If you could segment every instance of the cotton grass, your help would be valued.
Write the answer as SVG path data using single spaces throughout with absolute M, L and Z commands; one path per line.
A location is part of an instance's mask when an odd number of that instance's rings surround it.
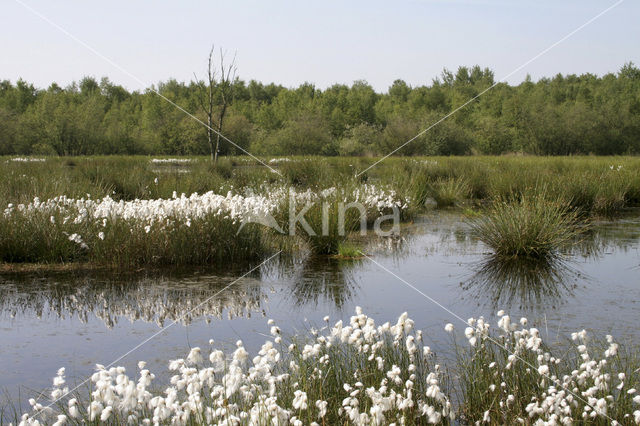
M 169 199 L 116 201 L 108 197 L 98 200 L 87 198 L 74 199 L 63 196 L 43 201 L 36 198 L 30 204 L 8 205 L 0 219 L 0 259 L 10 262 L 53 262 L 86 260 L 123 266 L 143 264 L 208 264 L 235 260 L 256 259 L 262 254 L 261 231 L 251 226 L 240 229 L 242 219 L 251 214 L 260 214 L 271 205 L 262 197 L 244 197 L 232 194 L 220 195 L 210 192 L 205 194 L 177 195 Z
M 257 259 L 273 249 L 272 235 L 281 232 L 276 225 L 272 229 L 255 223 L 257 218 L 276 217 L 286 229 L 290 213 L 287 205 L 293 200 L 302 206 L 312 205 L 305 216 L 315 228 L 315 233 L 308 233 L 306 229 L 297 229 L 292 238 L 305 238 L 315 253 L 325 254 L 337 252 L 337 242 L 344 241 L 360 220 L 359 211 L 352 208 L 346 215 L 344 233 L 340 233 L 339 203 L 357 202 L 365 208 L 365 221 L 372 221 L 390 209 L 403 208 L 404 204 L 390 191 L 370 185 L 347 189 L 329 188 L 319 191 L 296 191 L 291 188 L 262 186 L 256 191 L 245 189 L 242 194 L 229 191 L 224 195 L 210 191 L 203 194 L 179 195 L 174 192 L 170 198 L 150 199 L 116 200 L 109 196 L 96 200 L 89 196 L 78 198 L 61 196 L 42 201 L 37 197 L 27 204 L 8 204 L 0 216 L 0 260 L 7 262 L 55 262 L 88 261 L 124 266 L 139 265 L 171 265 L 216 264 Z M 321 226 L 324 203 L 328 203 L 330 226 L 325 236 Z
M 270 319 L 268 326 L 271 337 L 252 358 L 239 340 L 230 354 L 213 347 L 208 350 L 193 348 L 185 358 L 169 361 L 171 377 L 164 391 L 154 390 L 156 376 L 140 362 L 136 376 L 128 376 L 125 368 L 97 366 L 93 375 L 90 395 L 69 395 L 64 369 L 59 370 L 48 398 L 60 400 L 51 409 L 36 399 L 29 400 L 33 412 L 22 417 L 20 424 L 51 424 L 57 421 L 73 423 L 102 422 L 109 424 L 339 424 L 447 424 L 454 418 L 451 403 L 444 391 L 442 368 L 433 362 L 433 355 L 428 347 L 422 346 L 421 333 L 414 331 L 413 322 L 406 313 L 401 315 L 395 324 L 378 325 L 358 308 L 347 324 L 338 321 L 333 327 L 313 330 L 307 335 L 285 342 L 277 325 Z
M 287 339 L 273 319 L 266 322 L 270 336 L 255 356 L 250 355 L 239 340 L 231 350 L 223 351 L 214 345 L 209 349 L 194 347 L 184 358 L 168 361 L 170 378 L 166 381 L 148 370 L 144 362 L 139 363 L 137 372 L 130 376 L 124 367 L 95 366 L 90 392 L 69 393 L 64 367 L 59 370 L 48 393 L 29 400 L 32 411 L 23 415 L 19 424 L 83 424 L 89 422 L 112 424 L 227 424 L 250 425 L 273 424 L 345 424 L 364 425 L 407 424 L 603 424 L 640 424 L 640 399 L 637 393 L 640 383 L 638 360 L 632 357 L 610 336 L 600 343 L 583 330 L 571 334 L 571 339 L 556 353 L 545 343 L 539 330 L 529 325 L 525 317 L 516 321 L 500 310 L 496 325 L 483 318 L 469 318 L 461 337 L 451 323 L 444 328 L 452 335 L 456 356 L 448 366 L 439 362 L 410 317 L 405 312 L 394 322 L 380 325 L 358 308 L 347 324 L 342 321 Z M 165 382 L 163 390 L 156 382 Z

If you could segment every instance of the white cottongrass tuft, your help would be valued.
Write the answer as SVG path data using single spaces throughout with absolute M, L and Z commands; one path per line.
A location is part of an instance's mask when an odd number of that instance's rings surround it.
M 205 356 L 200 348 L 192 348 L 186 358 L 169 361 L 171 376 L 163 390 L 155 383 L 155 376 L 140 361 L 138 377 L 129 377 L 123 367 L 107 368 L 98 364 L 92 378 L 91 395 L 68 395 L 64 369 L 60 369 L 53 381 L 52 399 L 62 399 L 57 409 L 47 408 L 33 398 L 29 401 L 33 414 L 23 414 L 20 425 L 58 424 L 86 421 L 141 424 L 361 424 L 365 425 L 398 424 L 452 424 L 458 408 L 464 415 L 464 424 L 582 424 L 587 423 L 640 424 L 640 395 L 636 394 L 639 370 L 634 367 L 619 372 L 613 359 L 620 351 L 612 336 L 607 337 L 608 348 L 598 357 L 595 349 L 587 347 L 587 332 L 581 331 L 572 336 L 578 341 L 571 356 L 561 360 L 544 347 L 538 328 L 524 328 L 527 321 L 512 323 L 504 312 L 494 329 L 484 318 L 470 319 L 463 334 L 469 344 L 465 360 L 453 368 L 460 368 L 461 408 L 454 407 L 449 396 L 445 367 L 431 363 L 435 354 L 425 345 L 419 352 L 413 321 L 404 312 L 393 326 L 388 322 L 379 326 L 358 308 L 347 324 L 341 321 L 305 336 L 296 336 L 290 345 L 278 345 L 276 339 L 282 339 L 282 331 L 270 320 L 268 326 L 275 338 L 266 341 L 255 356 L 251 357 L 240 340 L 230 354 L 214 348 Z M 472 390 L 466 394 L 465 380 L 471 382 Z M 454 326 L 447 323 L 446 332 L 454 333 Z M 474 373 L 465 376 L 465 368 Z

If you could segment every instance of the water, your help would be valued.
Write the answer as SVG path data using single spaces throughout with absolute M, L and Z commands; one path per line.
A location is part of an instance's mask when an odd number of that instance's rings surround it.
M 593 233 L 573 247 L 564 262 L 549 266 L 489 263 L 487 249 L 472 237 L 461 216 L 445 213 L 431 215 L 403 228 L 402 239 L 364 239 L 368 258 L 348 262 L 330 259 L 273 260 L 242 279 L 236 279 L 251 268 L 230 267 L 223 275 L 197 270 L 177 272 L 155 271 L 111 277 L 98 274 L 65 274 L 0 276 L 0 385 L 11 404 L 25 410 L 28 396 L 49 386 L 57 368 L 65 366 L 70 383 L 81 383 L 92 371 L 95 363 L 124 365 L 132 372 L 138 360 L 146 360 L 151 370 L 161 377 L 168 360 L 185 356 L 191 346 L 207 347 L 211 338 L 216 345 L 231 349 L 239 338 L 253 351 L 267 338 L 267 318 L 273 318 L 286 335 L 324 326 L 323 316 L 347 320 L 357 305 L 381 323 L 395 320 L 399 314 L 407 310 L 436 352 L 446 353 L 449 337 L 442 329 L 449 321 L 460 329 L 464 327 L 459 318 L 477 317 L 494 318 L 497 309 L 505 309 L 514 317 L 526 316 L 552 341 L 564 339 L 570 332 L 585 329 L 613 335 L 621 342 L 640 343 L 638 320 L 640 312 L 640 218 L 636 213 L 628 217 L 595 223 Z

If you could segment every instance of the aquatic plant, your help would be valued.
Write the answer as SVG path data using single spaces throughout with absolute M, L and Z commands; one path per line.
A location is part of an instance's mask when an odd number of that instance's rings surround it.
M 544 191 L 524 195 L 518 200 L 513 200 L 496 202 L 483 217 L 470 221 L 473 234 L 491 249 L 497 257 L 509 258 L 514 257 L 527 257 L 541 259 L 550 258 L 559 254 L 558 250 L 573 241 L 581 231 L 581 226 L 576 212 L 572 210 L 568 204 L 561 200 L 550 200 Z
M 413 322 L 406 313 L 401 315 L 396 323 L 378 325 L 358 308 L 347 325 L 339 322 L 286 343 L 278 326 L 270 319 L 268 325 L 272 338 L 265 343 L 255 357 L 251 358 L 240 340 L 230 357 L 216 347 L 207 352 L 199 347 L 191 349 L 187 357 L 169 361 L 169 369 L 173 374 L 164 392 L 153 391 L 156 378 L 147 368 L 144 362 L 139 363 L 137 377 L 129 377 L 124 367 L 106 367 L 98 364 L 93 375 L 90 395 L 69 393 L 64 367 L 57 372 L 49 398 L 60 401 L 51 408 L 33 397 L 30 401 L 33 412 L 22 417 L 21 424 L 104 422 L 114 424 L 335 424 L 387 424 L 395 422 L 406 424 L 446 424 L 454 418 L 451 403 L 444 391 L 442 368 L 433 362 L 433 355 L 429 347 L 423 346 L 421 333 L 414 330 Z
M 461 420 L 466 423 L 517 424 L 640 424 L 640 398 L 636 390 L 640 384 L 638 361 L 633 355 L 625 353 L 612 336 L 606 336 L 606 343 L 600 344 L 584 330 L 570 334 L 573 341 L 562 347 L 555 353 L 543 340 L 540 331 L 534 327 L 527 327 L 528 319 L 522 318 L 516 322 L 500 310 L 497 332 L 491 332 L 489 322 L 482 318 L 470 318 L 464 333 L 469 345 L 465 347 L 459 347 L 456 365 L 458 382 L 458 392 L 463 397 L 459 410 Z
M 304 216 L 315 230 L 316 236 L 303 229 L 298 234 L 308 241 L 315 253 L 336 253 L 338 243 L 345 240 L 360 220 L 359 210 L 353 208 L 346 210 L 343 222 L 339 205 L 355 202 L 364 209 L 364 219 L 373 221 L 389 209 L 402 208 L 406 204 L 396 198 L 395 193 L 370 185 L 353 188 L 330 188 L 320 191 L 296 191 L 288 187 L 260 188 L 264 195 L 245 189 L 245 195 L 229 192 L 223 195 L 210 191 L 204 194 L 193 193 L 189 196 L 173 193 L 171 198 L 122 200 L 115 200 L 109 196 L 96 200 L 89 197 L 73 198 L 62 196 L 42 201 L 37 197 L 27 204 L 8 204 L 0 217 L 0 260 L 8 262 L 53 262 L 86 260 L 120 265 L 159 264 L 213 264 L 225 261 L 255 259 L 269 249 L 269 240 L 262 238 L 271 231 L 250 223 L 255 222 L 278 227 L 257 219 L 275 216 L 285 227 L 289 218 L 288 203 L 293 200 L 303 205 L 308 202 L 311 206 Z M 327 232 L 323 232 L 322 220 L 326 216 L 328 224 Z M 325 203 L 329 210 L 324 215 Z
M 45 162 L 16 162 L 7 157 L 0 161 L 0 199 L 4 205 L 27 203 L 37 196 L 44 200 L 64 194 L 75 199 L 88 195 L 97 200 L 108 195 L 119 200 L 170 198 L 173 191 L 187 194 L 214 191 L 221 193 L 251 187 L 256 188 L 265 182 L 273 186 L 288 186 L 293 183 L 299 190 L 349 186 L 361 183 L 369 183 L 394 189 L 405 199 L 412 198 L 411 213 L 419 213 L 426 199 L 434 197 L 433 192 L 436 182 L 462 181 L 467 185 L 463 193 L 474 202 L 485 204 L 494 200 L 515 199 L 536 187 L 547 186 L 550 195 L 571 201 L 571 205 L 585 214 L 613 213 L 640 203 L 640 160 L 634 157 L 556 157 L 500 156 L 387 158 L 361 175 L 354 176 L 373 164 L 376 159 L 332 157 L 287 157 L 291 160 L 273 163 L 281 175 L 247 157 L 226 157 L 214 168 L 206 157 L 181 157 L 177 163 L 165 158 L 163 162 L 150 162 L 151 158 L 140 156 L 111 156 L 107 157 L 47 157 Z
M 357 201 L 366 205 L 368 226 L 382 214 L 378 206 L 387 209 L 393 204 L 399 207 L 403 221 L 425 210 L 425 203 L 463 207 L 468 201 L 483 210 L 511 203 L 517 204 L 541 187 L 546 188 L 548 199 L 564 201 L 583 218 L 600 214 L 613 214 L 640 203 L 640 161 L 631 157 L 587 157 L 565 158 L 517 157 L 427 158 L 389 158 L 359 177 L 353 176 L 373 163 L 371 159 L 341 158 L 290 157 L 290 161 L 275 162 L 283 176 L 242 157 L 224 158 L 215 167 L 203 158 L 168 158 L 159 163 L 147 157 L 46 157 L 46 163 L 30 162 L 0 161 L 0 202 L 5 206 L 30 205 L 37 196 L 41 200 L 57 199 L 62 194 L 73 200 L 110 198 L 114 203 L 172 199 L 174 194 L 225 194 L 262 196 L 268 204 L 281 205 L 291 186 L 299 194 L 319 194 L 334 187 L 338 194 L 336 200 Z M 93 259 L 91 253 L 97 245 L 108 246 L 92 238 L 102 231 L 84 224 L 46 225 L 51 216 L 56 220 L 66 218 L 36 213 L 31 217 L 10 222 L 0 218 L 4 239 L 1 243 L 2 260 L 12 262 L 54 262 Z M 329 239 L 311 238 L 304 243 L 317 252 L 334 253 L 344 236 Z M 267 250 L 274 245 L 299 246 L 267 233 L 267 238 L 259 243 Z M 140 235 L 130 240 L 141 247 L 150 239 L 144 224 Z M 131 264 L 154 259 L 153 248 L 146 247 L 149 256 L 131 256 Z M 171 245 L 173 241 L 186 241 L 176 229 L 175 238 L 168 243 L 179 252 L 186 248 L 179 244 Z M 123 229 L 137 230 L 136 226 L 121 224 Z M 319 234 L 322 224 L 314 222 L 313 227 Z M 233 224 L 225 227 L 231 237 Z M 310 216 L 322 217 L 319 210 Z M 130 253 L 141 251 L 132 246 Z M 90 248 L 84 251 L 82 242 Z
M 396 212 L 398 221 L 402 211 L 407 207 L 407 203 L 399 198 L 393 190 L 366 184 L 354 186 L 332 187 L 317 191 L 308 190 L 299 192 L 290 187 L 288 195 L 282 194 L 275 197 L 282 201 L 274 213 L 278 223 L 283 224 L 284 233 L 297 236 L 304 240 L 314 254 L 337 254 L 340 245 L 344 243 L 352 232 L 366 232 L 367 228 L 384 215 Z M 303 217 L 297 220 L 298 216 L 303 213 Z M 271 191 L 272 196 L 278 191 Z
M 271 336 L 252 359 L 240 340 L 230 354 L 213 346 L 209 351 L 195 346 L 184 359 L 169 360 L 170 378 L 162 391 L 154 383 L 161 380 L 140 362 L 136 376 L 129 376 L 125 368 L 97 365 L 91 379 L 91 390 L 70 392 L 64 367 L 57 371 L 51 391 L 29 400 L 32 411 L 21 416 L 19 425 L 104 423 L 109 424 L 372 424 L 450 424 L 457 420 L 465 424 L 640 424 L 640 376 L 637 358 L 629 357 L 612 336 L 606 336 L 604 347 L 590 339 L 585 330 L 570 334 L 573 341 L 559 349 L 559 355 L 546 345 L 538 328 L 529 327 L 526 317 L 515 322 L 502 311 L 498 312 L 497 328 L 484 318 L 469 318 L 464 331 L 465 344 L 459 344 L 453 324 L 444 326 L 455 342 L 455 362 L 448 367 L 438 363 L 435 355 L 405 312 L 395 322 L 378 325 L 358 307 L 348 324 L 341 322 L 287 340 L 274 320 L 267 321 Z
M 362 258 L 362 253 L 361 249 L 357 246 L 353 244 L 345 243 L 341 243 L 338 248 L 338 256 L 349 259 Z
M 453 206 L 469 198 L 471 191 L 467 183 L 464 179 L 458 178 L 456 179 L 438 179 L 432 186 L 432 191 L 433 197 L 437 203 L 438 207 L 448 207 Z
M 42 202 L 37 198 L 28 204 L 8 205 L 0 218 L 0 259 L 11 262 L 51 262 L 85 260 L 122 265 L 149 264 L 208 264 L 224 261 L 257 258 L 264 250 L 261 240 L 261 231 L 252 226 L 241 227 L 241 221 L 250 215 L 259 215 L 269 211 L 271 205 L 265 197 L 245 197 L 229 193 L 224 196 L 210 192 L 202 195 L 194 194 L 188 197 L 175 195 L 169 199 L 116 201 L 108 197 L 98 200 L 87 198 L 74 199 L 61 196 Z

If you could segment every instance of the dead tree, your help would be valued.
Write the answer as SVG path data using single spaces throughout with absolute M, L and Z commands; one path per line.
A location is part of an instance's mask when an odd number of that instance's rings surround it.
M 214 47 L 213 45 L 208 56 L 207 79 L 206 83 L 196 77 L 196 82 L 200 88 L 200 95 L 199 99 L 201 107 L 206 115 L 207 119 L 207 137 L 210 150 L 211 160 L 215 163 L 217 163 L 223 128 L 223 122 L 229 105 L 233 99 L 234 85 L 236 78 L 235 54 L 230 64 L 225 64 L 225 53 L 220 48 L 220 63 L 218 71 L 214 62 Z M 215 80 L 219 72 L 220 77 L 219 81 Z M 214 115 L 218 122 L 214 124 Z M 215 146 L 214 143 L 214 132 L 215 134 Z

